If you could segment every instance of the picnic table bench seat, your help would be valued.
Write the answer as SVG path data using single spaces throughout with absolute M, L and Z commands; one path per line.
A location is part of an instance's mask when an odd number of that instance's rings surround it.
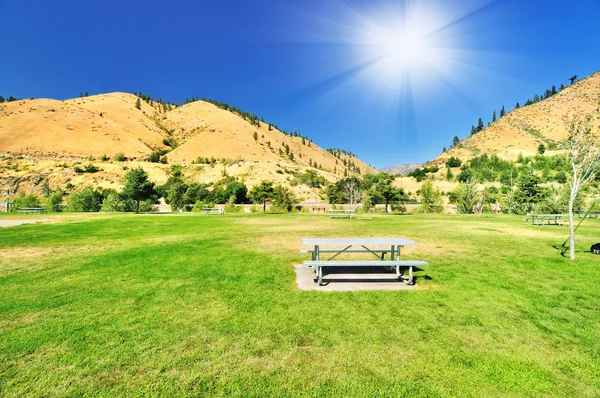
M 430 264 L 420 260 L 353 260 L 349 261 L 345 260 L 340 260 L 338 261 L 304 261 L 303 264 L 313 268 L 317 274 L 317 277 L 319 285 L 323 285 L 323 267 L 381 267 L 394 268 L 399 279 L 410 285 L 414 283 L 413 267 L 426 266 Z M 403 276 L 402 268 L 408 268 L 409 274 L 408 278 Z

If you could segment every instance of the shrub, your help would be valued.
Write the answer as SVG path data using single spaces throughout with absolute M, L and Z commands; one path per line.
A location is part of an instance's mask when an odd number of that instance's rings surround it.
M 114 155 L 113 159 L 116 161 L 125 161 L 126 159 L 126 158 L 123 152 L 118 152 Z
M 89 187 L 86 187 L 81 190 L 71 193 L 67 198 L 67 207 L 69 211 L 78 212 L 96 212 L 100 211 L 102 203 L 102 197 L 101 193 Z
M 20 192 L 19 196 L 14 199 L 12 208 L 14 212 L 15 211 L 20 208 L 33 207 L 40 207 L 41 205 L 40 198 L 36 195 L 32 193 L 26 195 L 24 192 Z
M 53 193 L 47 198 L 46 207 L 47 207 L 49 211 L 58 212 L 62 211 L 62 207 L 63 195 L 62 191 L 57 191 Z
M 160 153 L 155 151 L 150 154 L 148 158 L 148 161 L 154 163 L 159 163 L 160 161 L 161 154 Z
M 109 159 L 107 155 L 106 154 L 102 154 L 100 157 L 100 160 L 103 161 L 107 161 Z

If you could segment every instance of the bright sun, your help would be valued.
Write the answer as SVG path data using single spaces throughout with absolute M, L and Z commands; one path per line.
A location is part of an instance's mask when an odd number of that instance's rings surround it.
M 376 42 L 381 51 L 382 65 L 386 70 L 386 74 L 399 74 L 421 66 L 435 59 L 435 52 L 430 39 L 424 31 L 415 27 L 407 26 L 406 27 L 381 31 L 376 38 Z

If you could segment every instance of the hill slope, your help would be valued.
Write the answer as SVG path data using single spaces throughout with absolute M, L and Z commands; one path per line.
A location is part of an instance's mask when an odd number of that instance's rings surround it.
M 520 152 L 526 155 L 534 154 L 540 144 L 544 144 L 547 148 L 556 149 L 556 145 L 566 138 L 567 131 L 562 122 L 562 115 L 577 112 L 591 112 L 597 109 L 600 98 L 600 71 L 577 82 L 545 100 L 528 106 L 513 110 L 483 130 L 461 141 L 460 145 L 440 155 L 430 163 L 437 164 L 444 163 L 449 157 L 454 156 L 464 159 L 470 158 L 480 153 L 496 153 L 502 158 L 515 160 Z
M 374 169 L 355 157 L 344 154 L 334 155 L 303 138 L 286 135 L 264 123 L 252 124 L 238 115 L 203 101 L 196 101 L 164 112 L 162 107 L 139 100 L 135 95 L 124 93 L 110 93 L 61 101 L 49 99 L 22 100 L 0 105 L 0 154 L 4 154 L 0 160 L 0 188 L 14 192 L 19 189 L 33 191 L 41 179 L 47 178 L 53 186 L 63 188 L 66 184 L 119 187 L 125 168 L 140 165 L 148 171 L 155 182 L 162 183 L 168 178 L 169 165 L 147 162 L 150 153 L 160 151 L 169 163 L 183 165 L 185 175 L 194 181 L 214 182 L 226 175 L 238 177 L 251 187 L 264 179 L 292 186 L 300 198 L 316 199 L 317 191 L 314 187 L 297 187 L 292 173 L 311 170 L 329 181 L 334 181 L 346 175 L 376 173 Z M 76 174 L 73 170 L 85 160 L 91 161 L 102 170 L 92 175 Z M 111 161 L 97 161 L 106 155 L 110 158 L 120 151 L 130 160 L 128 165 Z M 199 158 L 216 160 L 212 165 L 194 165 Z

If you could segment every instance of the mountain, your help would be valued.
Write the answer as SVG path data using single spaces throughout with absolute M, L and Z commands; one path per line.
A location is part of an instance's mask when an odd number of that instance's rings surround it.
M 423 164 L 418 163 L 416 164 L 410 164 L 394 165 L 390 166 L 380 169 L 380 171 L 385 172 L 392 175 L 405 175 L 411 172 L 417 168 L 423 167 L 425 165 Z
M 196 101 L 170 109 L 152 101 L 141 101 L 137 96 L 126 93 L 109 93 L 60 101 L 51 99 L 20 100 L 0 104 L 0 190 L 14 192 L 18 190 L 32 191 L 39 190 L 39 182 L 47 178 L 52 189 L 88 185 L 119 189 L 127 168 L 142 166 L 149 174 L 151 179 L 160 185 L 168 178 L 171 164 L 182 165 L 184 174 L 190 180 L 207 183 L 216 181 L 226 176 L 236 177 L 250 187 L 266 179 L 289 186 L 302 199 L 318 199 L 318 189 L 297 183 L 297 174 L 312 171 L 331 183 L 347 175 L 377 173 L 374 169 L 354 156 L 338 152 L 330 153 L 304 137 L 288 135 L 264 122 L 249 119 L 205 101 Z M 81 169 L 90 163 L 100 171 L 94 173 L 80 173 Z M 148 162 L 152 154 L 166 164 Z M 125 156 L 126 162 L 118 161 L 117 154 Z
M 554 95 L 542 101 L 511 111 L 481 131 L 461 141 L 459 145 L 441 154 L 430 163 L 435 164 L 444 164 L 449 157 L 453 156 L 463 159 L 468 159 L 479 154 L 486 153 L 491 154 L 495 153 L 501 158 L 515 160 L 521 152 L 524 155 L 534 155 L 541 143 L 551 152 L 559 151 L 558 144 L 566 138 L 567 131 L 562 122 L 563 115 L 578 112 L 591 113 L 597 109 L 600 101 L 600 71 L 599 71 L 565 88 Z

